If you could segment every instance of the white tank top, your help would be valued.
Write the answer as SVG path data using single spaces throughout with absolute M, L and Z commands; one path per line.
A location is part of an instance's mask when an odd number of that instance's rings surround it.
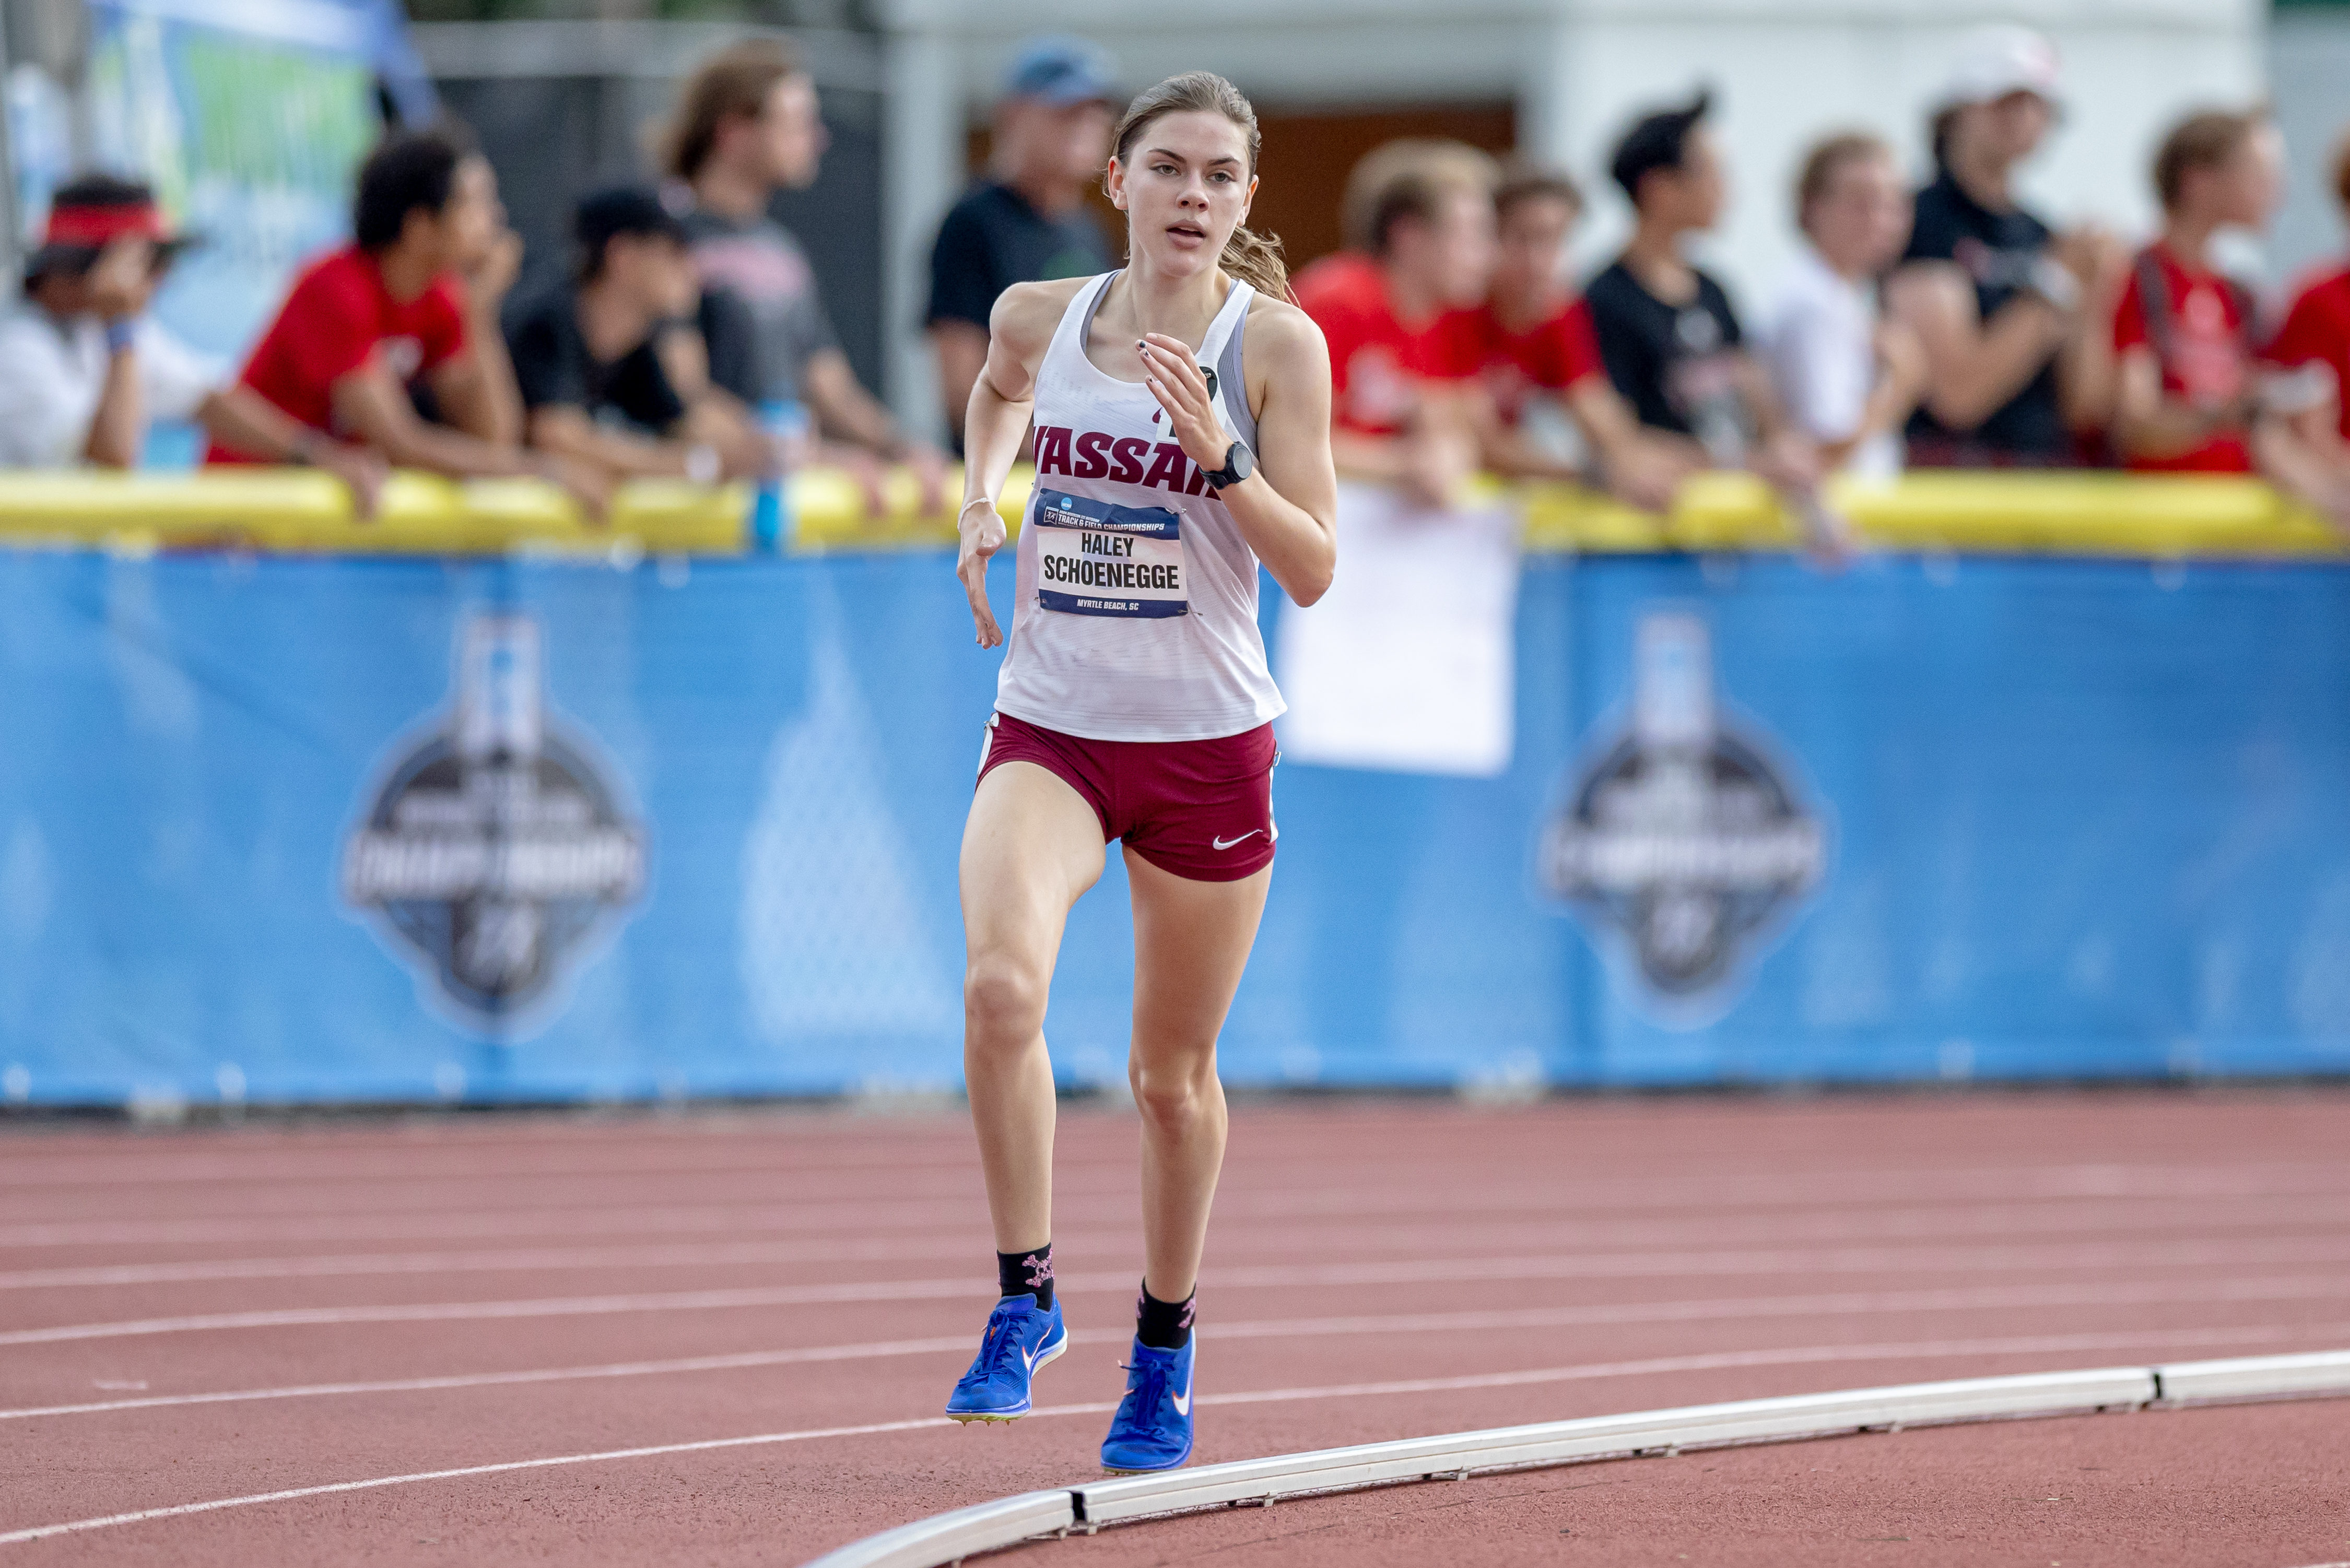
M 1225 737 L 1255 728 L 1284 711 L 1257 625 L 1259 562 L 1223 503 L 1210 496 L 1200 469 L 1183 453 L 1149 387 L 1111 378 L 1087 357 L 1084 344 L 1115 272 L 1091 280 L 1073 297 L 1037 369 L 1035 419 L 1037 475 L 1016 545 L 1015 607 L 995 705 L 1000 711 L 1044 727 L 1097 741 L 1175 742 Z M 1200 363 L 1213 368 L 1216 412 L 1231 438 L 1255 446 L 1242 365 L 1243 327 L 1253 290 L 1235 279 L 1200 349 Z

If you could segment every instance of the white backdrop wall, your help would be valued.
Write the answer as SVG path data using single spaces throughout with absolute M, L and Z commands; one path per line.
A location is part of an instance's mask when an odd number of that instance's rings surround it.
M 1125 0 L 996 0 L 983 11 L 953 0 L 896 0 L 888 16 L 893 51 L 889 212 L 892 400 L 906 418 L 934 422 L 934 394 L 919 327 L 927 247 L 939 216 L 961 187 L 966 117 L 982 112 L 1019 39 L 1041 29 L 1082 34 L 1115 50 L 1136 88 L 1179 68 L 1219 69 L 1265 105 L 1375 107 L 1383 102 L 1514 100 L 1527 147 L 1567 164 L 1598 196 L 1578 251 L 1590 265 L 1621 239 L 1627 209 L 1604 181 L 1607 151 L 1633 113 L 1708 82 L 1717 89 L 1733 178 L 1732 208 L 1708 256 L 1741 300 L 1752 307 L 1794 252 L 1787 191 L 1804 146 L 1823 131 L 1851 125 L 1883 132 L 1923 171 L 1925 108 L 1963 30 L 1987 21 L 2029 20 L 2055 37 L 2069 78 L 2070 114 L 2024 181 L 2029 196 L 2053 221 L 2098 220 L 2138 236 L 2153 216 L 2146 168 L 2162 128 L 2191 105 L 2248 102 L 2264 90 L 2266 0 L 2040 0 L 2027 7 L 1962 0 L 1193 0 L 1179 15 Z

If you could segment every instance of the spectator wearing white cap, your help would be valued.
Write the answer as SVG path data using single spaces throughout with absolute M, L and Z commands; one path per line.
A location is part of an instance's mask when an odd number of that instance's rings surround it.
M 1808 243 L 1780 284 L 1764 327 L 1762 358 L 1787 413 L 1817 444 L 1824 465 L 1877 478 L 1893 477 L 1902 469 L 1902 427 L 1917 403 L 1926 372 L 1923 350 L 1908 327 L 1880 319 L 1874 280 L 1903 252 L 1912 212 L 1889 146 L 1875 134 L 1849 130 L 1825 138 L 1809 150 L 1796 190 L 1797 222 Z
M 2054 465 L 2074 461 L 2076 435 L 2102 424 L 2111 400 L 2112 358 L 2106 327 L 2126 266 L 2126 254 L 2114 237 L 2092 227 L 2060 234 L 2016 201 L 2013 171 L 2041 146 L 2062 109 L 2061 79 L 2054 45 L 2031 28 L 2003 25 L 1979 29 L 1962 43 L 1931 121 L 1936 179 L 1916 196 L 1912 237 L 1885 291 L 1888 314 L 1915 331 L 1926 352 L 1928 389 L 1909 428 L 1909 460 L 1924 465 Z
M 1084 206 L 1087 189 L 1101 176 L 1109 152 L 1117 64 L 1105 51 L 1078 38 L 1046 36 L 1031 41 L 1014 60 L 993 116 L 990 170 L 945 215 L 933 248 L 927 327 L 936 358 L 947 425 L 959 447 L 965 407 L 987 354 L 990 313 L 998 296 L 1014 283 L 1096 275 L 1115 265 L 1099 225 Z

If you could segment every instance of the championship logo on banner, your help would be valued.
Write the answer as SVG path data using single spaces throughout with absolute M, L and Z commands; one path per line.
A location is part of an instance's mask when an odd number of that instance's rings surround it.
M 1571 902 L 1599 936 L 1620 952 L 1649 1002 L 1671 1023 L 1709 1023 L 1734 1001 L 1741 972 L 1825 872 L 1826 834 L 1820 818 L 1803 801 L 1791 769 L 1773 759 L 1759 738 L 1724 724 L 1717 711 L 1709 630 L 1702 618 L 1681 612 L 1644 616 L 1637 633 L 1635 686 L 1628 725 L 1577 767 L 1570 794 L 1544 836 L 1537 871 L 1547 892 Z
M 458 640 L 453 697 L 444 721 L 395 758 L 346 845 L 341 880 L 346 900 L 369 914 L 390 947 L 417 970 L 438 1010 L 470 1030 L 500 1040 L 525 1034 L 560 1011 L 563 982 L 643 892 L 647 871 L 646 830 L 622 806 L 617 771 L 591 760 L 586 742 L 566 736 L 546 711 L 539 627 L 524 615 L 480 615 L 464 626 Z

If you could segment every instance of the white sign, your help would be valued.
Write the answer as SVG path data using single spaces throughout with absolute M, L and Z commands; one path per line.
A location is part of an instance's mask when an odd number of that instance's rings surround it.
M 1502 505 L 1442 513 L 1419 510 L 1380 487 L 1341 482 L 1337 507 L 1337 570 L 1331 591 L 1309 610 L 1284 605 L 1277 644 L 1278 679 L 1290 711 L 1279 724 L 1286 760 L 1367 769 L 1482 777 L 1507 769 L 1513 744 L 1513 659 L 1519 528 L 1515 514 Z

